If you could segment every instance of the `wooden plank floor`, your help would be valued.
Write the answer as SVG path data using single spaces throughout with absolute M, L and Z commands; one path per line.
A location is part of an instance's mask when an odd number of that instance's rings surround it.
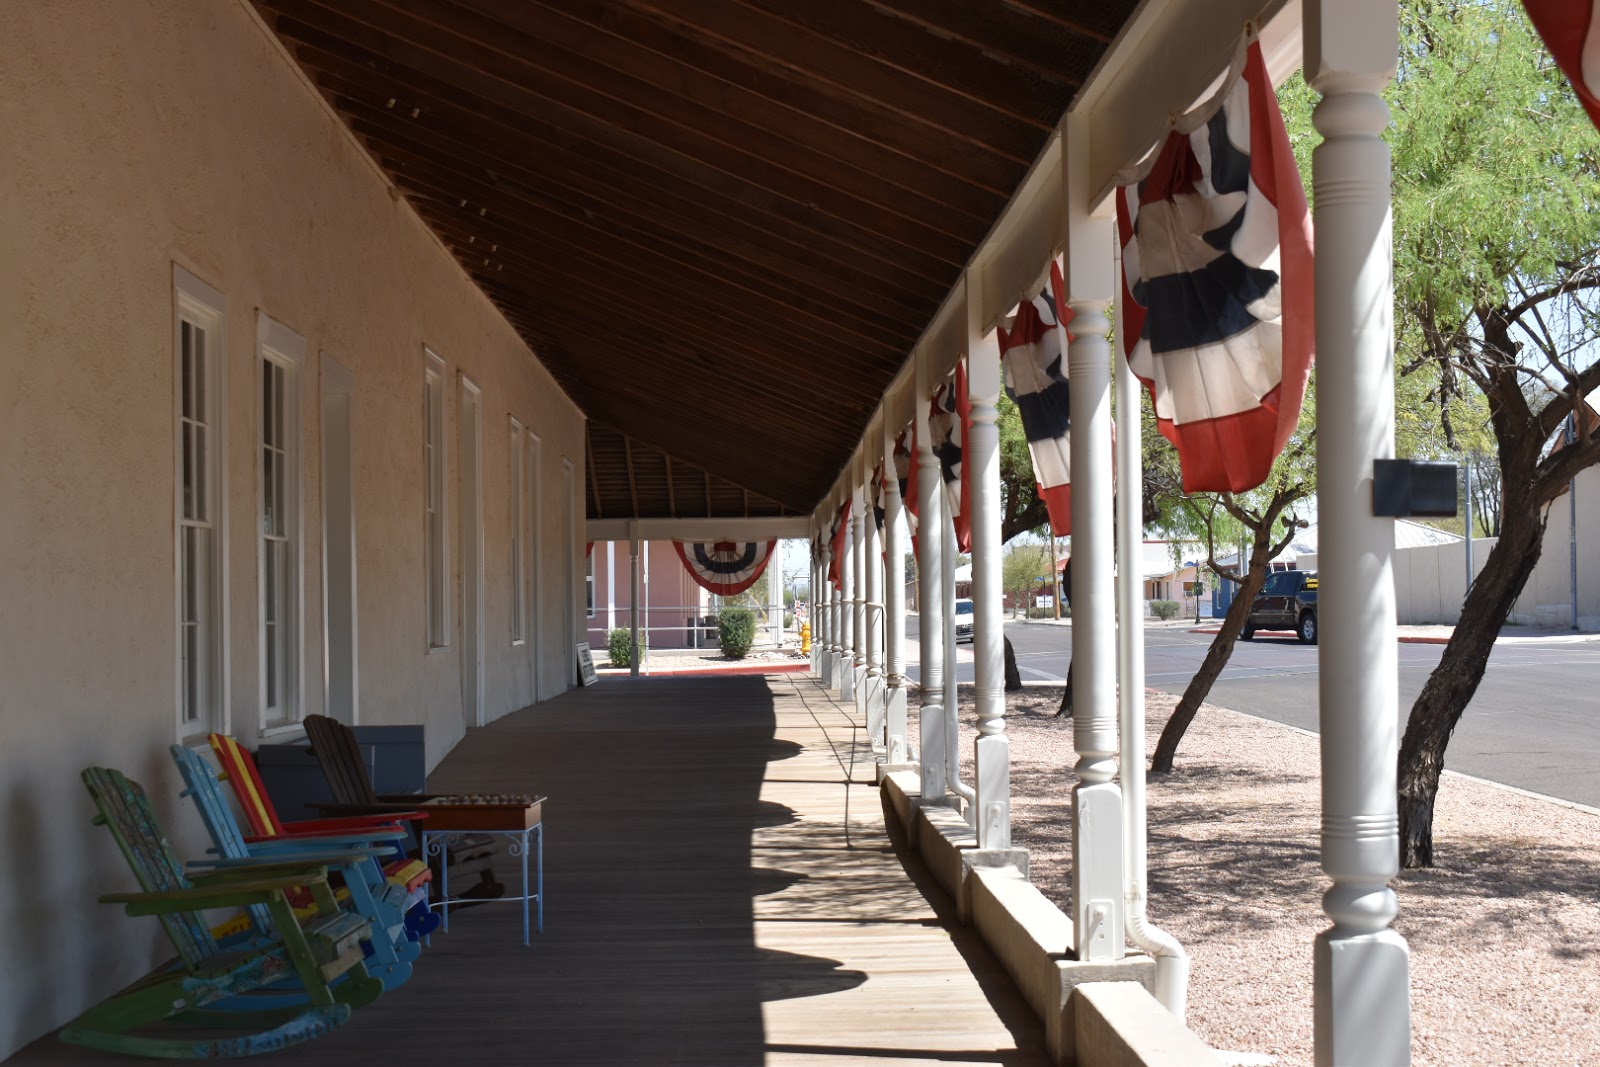
M 450 932 L 436 935 L 408 985 L 379 999 L 338 1032 L 283 1055 L 299 1066 L 384 1062 L 715 1067 L 981 1064 L 1044 1067 L 1043 1034 L 1001 969 L 913 861 L 909 870 L 890 847 L 860 723 L 806 675 L 607 680 L 473 730 L 430 777 L 430 789 L 546 792 L 546 933 L 524 949 L 517 905 L 484 905 L 453 915 Z M 46 1038 L 18 1054 L 14 1063 L 110 1061 Z

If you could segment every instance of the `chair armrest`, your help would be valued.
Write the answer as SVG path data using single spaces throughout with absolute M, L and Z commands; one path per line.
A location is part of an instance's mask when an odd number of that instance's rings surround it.
M 234 883 L 269 884 L 282 889 L 327 882 L 327 863 L 321 858 L 311 862 L 253 858 L 221 869 L 191 872 L 186 875 L 195 888 L 228 886 Z
M 312 851 L 327 848 L 384 848 L 386 855 L 399 850 L 391 843 L 403 840 L 409 842 L 409 834 L 403 829 L 397 828 L 388 832 L 366 833 L 354 833 L 338 835 L 278 835 L 270 837 L 246 837 L 245 840 L 252 854 L 266 856 L 281 850 Z
M 349 848 L 340 850 L 284 852 L 270 857 L 275 865 L 283 865 L 344 867 L 370 859 L 379 860 L 392 856 L 395 850 L 391 848 Z M 265 856 L 251 856 L 240 858 L 217 858 L 189 861 L 186 866 L 192 869 L 210 869 L 215 871 L 248 869 L 258 871 Z M 191 878 L 195 876 L 192 870 Z
M 418 811 L 416 807 L 416 797 L 409 803 L 342 804 L 334 803 L 314 803 L 310 805 L 320 811 L 346 815 L 365 815 L 380 816 L 392 820 L 422 820 L 428 817 L 426 812 Z
M 301 820 L 285 823 L 281 827 L 283 834 L 362 833 L 391 825 L 397 821 L 398 815 L 366 815 L 354 817 Z
M 289 888 L 325 881 L 325 867 L 303 865 L 297 868 L 284 867 L 278 875 L 251 878 L 248 871 L 219 872 L 235 876 L 231 878 L 198 877 L 205 883 L 161 892 L 117 893 L 101 895 L 100 903 L 124 903 L 126 913 L 133 916 L 148 915 L 226 907 L 239 907 L 268 902 Z

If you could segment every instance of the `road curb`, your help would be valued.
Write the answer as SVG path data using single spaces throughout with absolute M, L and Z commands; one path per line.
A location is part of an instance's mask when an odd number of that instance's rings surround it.
M 1397 636 L 1397 641 L 1401 643 L 1422 644 L 1448 644 L 1450 637 L 1440 637 L 1402 634 Z M 1220 632 L 1220 628 L 1202 628 L 1188 630 L 1192 633 L 1206 635 L 1214 635 Z M 1293 635 L 1295 631 L 1289 630 L 1257 630 L 1258 633 L 1286 634 Z

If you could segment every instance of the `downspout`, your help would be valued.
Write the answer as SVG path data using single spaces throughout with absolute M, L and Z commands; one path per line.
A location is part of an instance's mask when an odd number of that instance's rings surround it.
M 1135 379 L 1127 360 L 1114 351 L 1117 396 L 1116 439 L 1117 494 L 1115 515 L 1118 562 L 1116 584 L 1119 653 L 1120 773 L 1124 802 L 1126 938 L 1156 960 L 1156 999 L 1181 1022 L 1185 1019 L 1190 959 L 1175 937 L 1150 923 L 1147 916 L 1148 874 L 1145 741 L 1144 642 L 1139 563 L 1142 559 L 1142 448 L 1140 418 L 1142 385 Z M 1118 280 L 1115 304 L 1117 347 L 1121 346 L 1121 266 L 1119 250 L 1116 266 Z

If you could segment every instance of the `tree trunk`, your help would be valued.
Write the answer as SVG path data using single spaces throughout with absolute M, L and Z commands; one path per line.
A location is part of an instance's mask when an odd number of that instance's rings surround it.
M 1019 692 L 1023 687 L 1013 647 L 1008 637 L 1003 637 L 1004 661 L 1004 692 Z
M 1404 868 L 1433 866 L 1432 826 L 1435 801 L 1446 748 L 1454 729 L 1480 683 L 1496 637 L 1540 558 L 1548 515 L 1546 508 L 1530 503 L 1504 509 L 1501 535 L 1468 593 L 1459 622 L 1441 658 L 1412 707 L 1399 753 L 1398 798 L 1401 863 Z
M 1073 713 L 1073 662 L 1069 660 L 1069 669 L 1066 678 L 1063 697 L 1057 713 L 1057 717 L 1071 717 Z
M 1177 748 L 1215 681 L 1228 662 L 1237 640 L 1244 627 L 1253 600 L 1264 584 L 1273 553 L 1270 546 L 1270 528 L 1275 516 L 1264 528 L 1256 531 L 1248 571 L 1201 666 L 1187 687 L 1179 703 L 1163 728 L 1151 765 L 1151 773 L 1165 774 L 1171 772 Z

